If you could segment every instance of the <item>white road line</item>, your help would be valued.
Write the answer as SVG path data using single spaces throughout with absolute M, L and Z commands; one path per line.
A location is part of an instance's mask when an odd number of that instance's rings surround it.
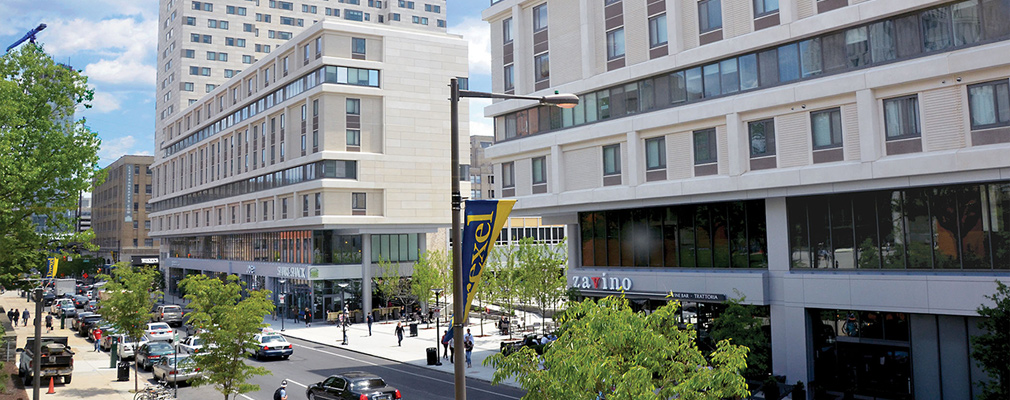
M 248 400 L 254 400 L 254 399 L 244 394 L 241 394 L 239 395 Z
M 294 384 L 300 386 L 304 388 L 307 388 L 307 385 L 294 381 L 290 379 L 287 379 L 288 382 L 292 384 Z
M 456 382 L 431 377 L 379 364 L 344 355 L 322 350 L 312 347 L 296 344 L 293 345 L 325 354 L 356 361 L 372 366 L 389 369 L 401 373 L 407 374 L 452 385 Z M 511 399 L 520 400 L 520 398 L 506 395 L 474 387 L 467 387 L 468 390 L 473 390 Z

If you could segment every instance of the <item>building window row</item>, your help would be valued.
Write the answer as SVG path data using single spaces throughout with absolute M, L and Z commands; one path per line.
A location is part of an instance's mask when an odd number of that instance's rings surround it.
M 267 233 L 167 238 L 170 256 L 178 258 L 217 259 L 225 260 L 294 263 L 310 263 L 312 253 L 310 244 L 312 231 L 284 231 Z

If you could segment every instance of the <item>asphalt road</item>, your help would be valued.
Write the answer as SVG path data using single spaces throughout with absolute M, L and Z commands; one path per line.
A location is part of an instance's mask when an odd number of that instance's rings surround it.
M 249 358 L 247 363 L 267 368 L 273 374 L 253 377 L 248 383 L 260 385 L 260 390 L 238 397 L 247 400 L 272 400 L 273 393 L 283 378 L 288 380 L 288 400 L 305 399 L 306 386 L 314 384 L 335 373 L 350 371 L 363 371 L 376 374 L 384 378 L 388 384 L 400 390 L 404 399 L 454 399 L 453 376 L 445 373 L 407 364 L 400 363 L 324 345 L 288 338 L 294 347 L 294 354 L 287 360 L 278 359 L 259 361 Z M 467 398 L 482 400 L 519 400 L 525 392 L 514 387 L 501 385 L 495 386 L 483 381 L 467 379 Z M 205 399 L 222 398 L 221 394 L 209 386 L 199 387 L 180 386 L 178 399 Z M 141 383 L 145 379 L 154 384 L 151 373 L 141 371 Z

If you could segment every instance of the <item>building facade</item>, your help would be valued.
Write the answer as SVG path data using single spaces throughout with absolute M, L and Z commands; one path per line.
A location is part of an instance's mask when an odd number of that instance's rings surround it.
M 495 144 L 484 151 L 494 165 L 495 187 L 501 197 L 518 199 L 515 212 L 569 225 L 569 285 L 592 297 L 624 292 L 636 307 L 652 308 L 671 294 L 684 302 L 683 318 L 703 329 L 724 299 L 741 296 L 768 311 L 773 373 L 821 392 L 898 399 L 968 399 L 979 391 L 972 383 L 986 378 L 971 357 L 971 336 L 978 334 L 976 309 L 995 288 L 994 280 L 1010 280 L 1010 261 L 1006 254 L 1010 191 L 1010 96 L 1010 2 L 998 1 L 779 0 L 598 0 L 585 2 L 504 0 L 494 2 L 482 13 L 491 28 L 493 90 L 499 92 L 542 95 L 555 90 L 578 94 L 582 104 L 568 111 L 515 100 L 494 102 L 484 113 L 495 118 Z
M 153 235 L 163 240 L 161 263 L 170 292 L 178 293 L 178 282 L 189 274 L 238 274 L 248 287 L 272 289 L 276 302 L 291 313 L 307 309 L 318 319 L 340 307 L 345 292 L 350 310 L 372 310 L 372 279 L 381 273 L 378 260 L 399 263 L 402 275 L 411 275 L 413 263 L 426 248 L 443 245 L 436 233 L 450 224 L 449 118 L 448 85 L 451 78 L 467 76 L 467 43 L 456 35 L 326 19 L 303 31 L 193 105 L 166 120 L 158 132 L 154 169 Z M 461 141 L 462 157 L 468 157 L 466 142 Z
M 160 127 L 168 117 L 180 112 L 261 59 L 306 28 L 324 19 L 339 20 L 370 26 L 390 26 L 427 32 L 446 32 L 446 0 L 413 1 L 397 0 L 348 0 L 344 1 L 310 0 L 295 2 L 272 0 L 223 0 L 215 1 L 161 0 L 158 51 L 157 123 Z M 364 56 L 366 49 L 358 47 L 360 57 Z
M 110 264 L 122 261 L 130 261 L 132 257 L 158 257 L 159 240 L 150 236 L 151 222 L 149 215 L 151 208 L 149 201 L 153 192 L 152 173 L 150 167 L 154 160 L 153 156 L 127 155 L 118 159 L 103 170 L 106 175 L 105 181 L 100 185 L 95 186 L 89 200 L 90 207 L 86 210 L 91 214 L 91 227 L 96 235 L 92 242 L 100 247 L 96 255 Z
M 471 190 L 470 199 L 494 199 L 495 195 L 493 187 L 494 180 L 493 169 L 493 164 L 486 160 L 484 153 L 484 149 L 491 146 L 495 137 L 484 135 L 474 135 L 470 137 L 470 150 L 471 158 L 469 166 Z

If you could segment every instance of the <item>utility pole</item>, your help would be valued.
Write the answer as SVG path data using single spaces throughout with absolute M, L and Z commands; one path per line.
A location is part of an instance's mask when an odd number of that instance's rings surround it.
M 41 337 L 42 333 L 41 316 L 43 308 L 43 287 L 38 287 L 33 290 L 33 295 L 35 302 L 35 315 L 34 324 L 35 322 L 33 357 L 33 400 L 40 400 L 40 389 L 41 385 L 40 380 L 41 352 L 42 344 Z

